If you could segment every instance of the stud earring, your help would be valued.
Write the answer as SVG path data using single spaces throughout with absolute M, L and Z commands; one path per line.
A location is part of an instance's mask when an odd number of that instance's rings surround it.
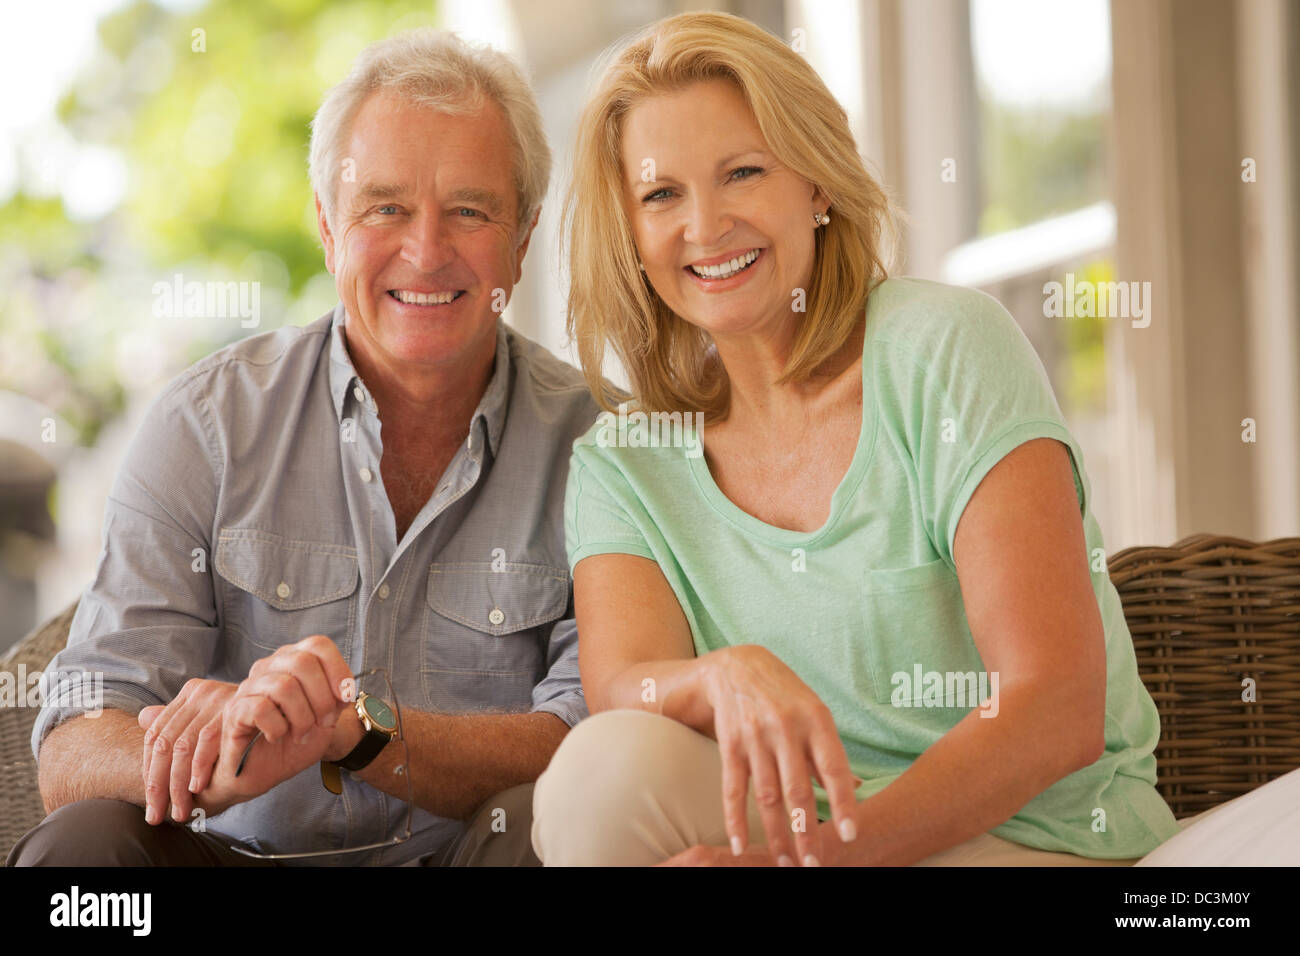
M 829 225 L 830 219 L 828 212 L 826 213 L 813 213 L 813 216 L 815 227 Z
M 640 262 L 638 263 L 640 271 L 645 272 L 645 268 L 644 263 Z

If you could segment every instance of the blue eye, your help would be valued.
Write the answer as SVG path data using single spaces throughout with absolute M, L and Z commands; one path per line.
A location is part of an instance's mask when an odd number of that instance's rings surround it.
M 737 168 L 732 174 L 732 179 L 739 178 L 743 179 L 752 178 L 752 176 L 742 176 L 741 173 L 750 173 L 754 175 L 760 174 L 764 171 L 761 167 L 751 166 Z
M 394 205 L 386 205 L 377 208 L 376 212 L 382 212 L 383 210 L 390 209 L 395 211 L 398 208 Z
M 476 217 L 482 216 L 482 213 L 478 210 L 467 207 L 460 207 L 458 211 L 461 213 L 463 218 Z M 468 213 L 468 216 L 463 215 Z
M 668 188 L 663 188 L 655 191 L 643 197 L 643 202 L 657 202 L 669 197 L 671 192 Z

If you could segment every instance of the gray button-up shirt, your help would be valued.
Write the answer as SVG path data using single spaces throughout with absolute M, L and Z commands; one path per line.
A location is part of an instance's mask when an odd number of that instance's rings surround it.
M 173 699 L 190 676 L 240 682 L 254 661 L 313 633 L 331 636 L 355 673 L 378 667 L 389 671 L 400 705 L 437 713 L 550 711 L 571 726 L 587 715 L 578 671 L 577 640 L 563 530 L 564 491 L 572 442 L 589 428 L 598 411 L 579 372 L 499 321 L 494 370 L 462 446 L 400 543 L 381 477 L 381 424 L 373 400 L 347 354 L 342 304 L 318 321 L 246 339 L 207 357 L 174 381 L 154 403 L 129 451 L 107 502 L 103 553 L 73 622 L 68 647 L 51 663 L 51 670 L 103 673 L 103 706 L 132 712 Z M 345 774 L 341 797 L 326 791 L 314 766 L 261 796 L 206 821 L 209 830 L 250 842 L 270 853 L 365 845 L 395 836 L 405 828 L 405 803 Z M 464 823 L 415 809 L 413 839 L 393 848 L 320 859 L 328 863 L 402 863 L 437 852 L 463 831 Z M 57 724 L 95 705 L 50 695 L 35 724 L 33 750 Z

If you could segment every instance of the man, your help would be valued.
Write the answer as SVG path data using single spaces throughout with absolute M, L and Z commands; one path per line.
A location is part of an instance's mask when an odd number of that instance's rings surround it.
M 572 724 L 585 717 L 561 515 L 570 447 L 598 412 L 577 371 L 505 326 L 499 314 L 520 274 L 549 175 L 550 158 L 534 97 L 511 60 L 432 31 L 412 31 L 368 47 L 345 82 L 329 93 L 313 123 L 311 171 L 325 260 L 342 300 L 333 313 L 302 329 L 288 328 L 237 343 L 196 364 L 158 398 L 127 456 L 107 506 L 104 553 L 54 669 L 103 673 L 103 716 L 62 699 L 47 699 L 32 736 L 48 818 L 14 847 L 11 864 L 252 863 L 232 845 L 271 857 L 383 844 L 405 834 L 408 785 L 415 801 L 413 839 L 362 852 L 304 858 L 323 863 L 530 863 L 531 786 Z M 405 737 L 395 741 L 390 704 L 400 707 Z M 396 702 L 382 678 L 353 679 L 377 667 L 388 675 Z

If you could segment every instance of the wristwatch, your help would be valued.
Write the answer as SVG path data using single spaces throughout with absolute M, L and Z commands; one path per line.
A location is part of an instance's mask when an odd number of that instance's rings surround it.
M 342 793 L 341 768 L 353 772 L 367 767 L 397 734 L 397 721 L 392 709 L 380 698 L 361 691 L 355 702 L 356 711 L 365 733 L 360 742 L 340 761 L 321 761 L 322 781 L 327 790 L 337 795 Z

